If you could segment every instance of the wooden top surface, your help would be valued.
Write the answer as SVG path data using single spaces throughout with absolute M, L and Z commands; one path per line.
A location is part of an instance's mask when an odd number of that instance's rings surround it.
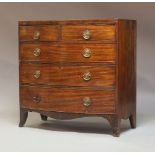
M 127 21 L 130 19 L 119 19 L 115 18 L 113 19 L 95 19 L 79 20 L 50 20 L 34 21 L 36 20 L 32 21 L 19 21 L 19 26 L 38 25 L 55 25 L 59 24 L 59 25 L 61 24 L 63 25 L 72 24 L 95 24 L 93 23 L 98 24 L 105 24 L 103 23 L 110 24 L 114 24 L 118 21 L 120 20 Z

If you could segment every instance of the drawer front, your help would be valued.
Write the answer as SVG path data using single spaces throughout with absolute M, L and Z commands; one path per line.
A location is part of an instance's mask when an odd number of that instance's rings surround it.
M 21 76 L 21 83 L 43 84 L 53 85 L 57 85 L 76 86 L 98 86 L 113 87 L 115 84 L 115 66 L 56 66 L 48 64 L 21 64 L 20 74 Z
M 35 43 L 37 44 L 29 43 L 21 43 L 20 46 L 20 60 L 23 61 L 44 61 L 57 62 L 59 58 L 60 60 L 61 58 L 60 45 L 55 43 Z
M 70 26 L 63 26 L 62 29 L 62 40 L 67 41 L 115 41 L 116 39 L 115 32 L 116 34 L 115 30 L 116 31 L 115 25 L 107 25 L 97 26 L 91 25 L 85 26 L 87 25 L 83 26 L 74 26 L 68 25 Z
M 61 44 L 49 43 L 29 44 L 22 43 L 20 46 L 20 60 L 25 61 L 41 61 L 60 62 L 100 62 L 111 63 L 115 63 L 116 59 L 116 45 L 114 44 L 88 44 L 90 43 L 82 44 Z
M 59 26 L 20 26 L 19 29 L 19 39 L 22 41 L 55 41 L 59 40 L 60 34 L 60 30 Z
M 66 112 L 87 113 L 111 113 L 115 112 L 115 92 L 111 90 L 93 90 L 73 89 L 67 89 L 63 88 L 59 89 L 60 88 L 40 87 L 35 87 L 21 86 L 21 106 L 25 108 L 35 109 L 49 111 Z

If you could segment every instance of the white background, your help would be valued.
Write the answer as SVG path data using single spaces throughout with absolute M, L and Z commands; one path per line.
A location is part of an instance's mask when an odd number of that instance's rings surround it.
M 154 80 L 155 74 L 155 22 L 154 18 L 155 12 L 155 3 L 0 3 L 0 87 L 0 151 L 155 151 L 155 100 L 154 96 L 155 90 L 155 84 Z M 21 128 L 18 127 L 19 117 L 18 70 L 18 20 L 39 20 L 84 19 L 95 19 L 98 18 L 119 18 L 136 19 L 138 24 L 137 57 L 137 129 L 130 129 L 129 122 L 128 120 L 122 122 L 122 131 L 119 138 L 115 138 L 111 136 L 110 128 L 107 121 L 102 118 L 89 118 L 77 119 L 70 121 L 57 121 L 50 119 L 46 122 L 41 121 L 39 114 L 34 113 L 30 113 L 27 121 L 25 127 Z

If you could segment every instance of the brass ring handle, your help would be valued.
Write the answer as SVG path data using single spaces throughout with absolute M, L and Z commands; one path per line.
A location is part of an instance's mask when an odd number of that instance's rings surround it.
M 41 51 L 40 48 L 35 48 L 33 54 L 33 55 L 37 57 L 40 56 Z
M 42 100 L 41 99 L 39 96 L 34 96 L 33 98 L 33 102 L 38 103 Z
M 38 79 L 39 78 L 41 74 L 40 70 L 36 70 L 34 73 L 34 78 Z
M 33 35 L 33 39 L 36 40 L 38 40 L 40 37 L 40 32 L 39 31 L 35 31 Z
M 83 78 L 85 81 L 89 81 L 91 79 L 91 75 L 90 72 L 86 72 L 83 74 Z
M 82 52 L 82 54 L 85 58 L 89 58 L 91 55 L 91 50 L 89 48 L 85 48 Z
M 92 99 L 91 101 L 90 97 L 84 97 L 83 100 L 83 105 L 86 107 L 90 106 L 92 103 Z
M 90 39 L 91 34 L 89 30 L 85 30 L 84 32 L 83 30 L 83 38 L 86 40 Z

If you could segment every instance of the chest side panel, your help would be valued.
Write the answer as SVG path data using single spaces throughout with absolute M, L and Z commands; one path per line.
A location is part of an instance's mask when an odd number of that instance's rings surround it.
M 118 38 L 119 42 L 118 47 L 118 90 L 118 105 L 120 114 L 122 118 L 128 118 L 131 114 L 135 113 L 136 109 L 136 21 L 119 21 L 118 24 Z

